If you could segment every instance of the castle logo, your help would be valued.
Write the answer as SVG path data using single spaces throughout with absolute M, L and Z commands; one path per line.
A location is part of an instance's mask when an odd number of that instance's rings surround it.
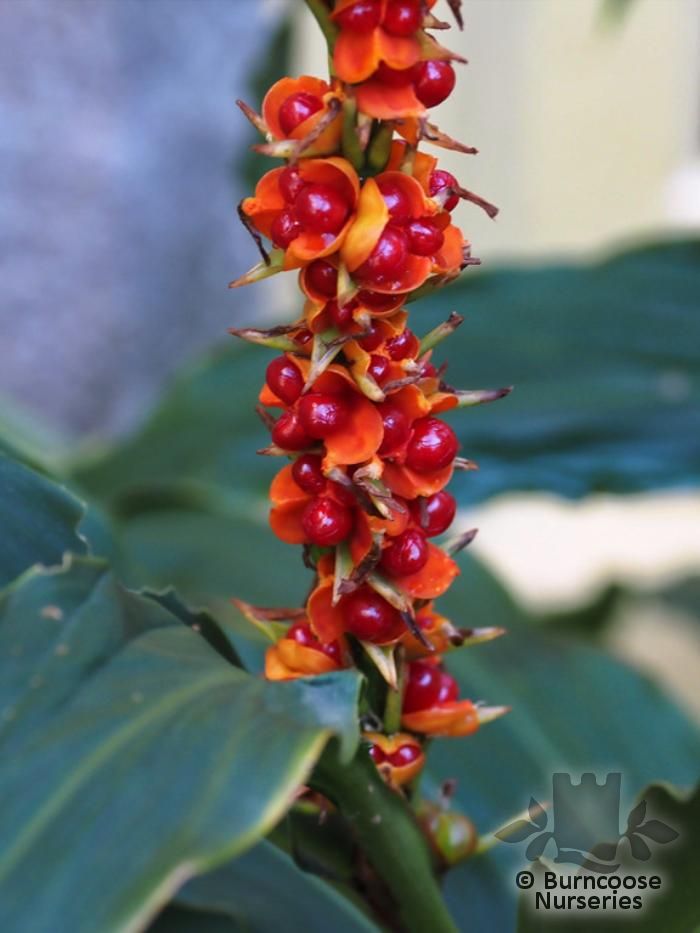
M 530 839 L 525 853 L 528 860 L 533 861 L 542 856 L 549 845 L 555 854 L 554 862 L 576 864 L 588 870 L 603 873 L 614 873 L 621 867 L 617 859 L 620 844 L 626 840 L 633 858 L 639 861 L 647 861 L 652 853 L 649 843 L 666 844 L 678 838 L 676 830 L 657 819 L 646 819 L 647 804 L 644 799 L 632 809 L 628 816 L 625 831 L 620 829 L 621 773 L 609 773 L 604 782 L 599 784 L 594 773 L 583 773 L 579 783 L 574 783 L 568 773 L 554 773 L 552 780 L 552 825 L 549 829 L 549 815 L 546 809 L 532 797 L 528 809 L 528 819 L 517 820 L 498 831 L 495 835 L 503 842 L 514 844 Z

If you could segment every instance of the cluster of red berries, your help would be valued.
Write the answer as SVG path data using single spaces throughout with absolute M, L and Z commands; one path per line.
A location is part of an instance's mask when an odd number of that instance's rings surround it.
M 431 608 L 459 571 L 450 554 L 433 540 L 448 532 L 457 512 L 455 498 L 445 489 L 457 461 L 459 439 L 440 414 L 459 404 L 459 394 L 442 382 L 442 373 L 407 322 L 406 301 L 426 282 L 452 279 L 464 264 L 466 242 L 450 216 L 464 192 L 453 175 L 437 167 L 437 160 L 419 150 L 422 113 L 450 95 L 456 81 L 450 55 L 424 30 L 434 23 L 431 0 L 323 0 L 333 44 L 334 77 L 329 84 L 308 76 L 279 81 L 265 97 L 263 118 L 254 118 L 288 162 L 266 174 L 242 206 L 242 216 L 277 250 L 236 285 L 285 269 L 298 269 L 305 300 L 303 315 L 288 329 L 284 351 L 269 362 L 260 401 L 272 443 L 264 452 L 287 460 L 270 487 L 272 529 L 284 542 L 305 545 L 305 560 L 316 568 L 316 581 L 305 605 L 266 656 L 266 676 L 277 679 L 311 676 L 351 665 L 359 647 L 392 654 L 398 680 L 391 682 L 391 664 L 378 667 L 392 691 L 403 684 L 398 717 L 385 721 L 385 730 L 367 736 L 371 757 L 396 785 L 407 783 L 423 765 L 423 735 L 465 735 L 478 726 L 480 714 L 469 700 L 459 700 L 457 682 L 443 668 L 430 637 L 443 648 L 454 628 Z M 384 118 L 392 131 L 379 165 L 375 151 L 371 169 L 357 149 L 380 137 Z M 375 116 L 372 94 L 377 87 L 391 89 L 386 100 L 397 101 L 395 119 Z M 279 330 L 255 333 L 256 342 L 279 347 Z M 312 151 L 322 139 L 321 158 Z

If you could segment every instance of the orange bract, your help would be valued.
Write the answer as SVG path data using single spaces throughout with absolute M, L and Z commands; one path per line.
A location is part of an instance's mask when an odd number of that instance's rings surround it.
M 470 735 L 479 728 L 479 720 L 476 706 L 469 700 L 444 702 L 428 709 L 402 714 L 402 725 L 410 731 L 432 736 L 449 736 L 453 737 Z
M 341 665 L 322 651 L 300 644 L 293 639 L 283 638 L 274 645 L 267 649 L 265 657 L 265 677 L 270 680 L 278 681 L 290 680 L 306 676 L 313 676 L 341 669 Z
M 263 101 L 262 112 L 263 119 L 271 134 L 277 141 L 287 138 L 302 140 L 309 135 L 328 114 L 328 102 L 339 95 L 339 91 L 335 89 L 327 82 L 313 76 L 301 76 L 297 78 L 285 77 L 276 82 L 268 91 Z M 313 114 L 294 129 L 288 138 L 284 132 L 279 120 L 280 108 L 289 97 L 300 92 L 310 93 L 324 102 L 323 109 Z M 342 115 L 336 117 L 313 142 L 313 153 L 318 154 L 329 154 L 337 150 L 342 132 Z

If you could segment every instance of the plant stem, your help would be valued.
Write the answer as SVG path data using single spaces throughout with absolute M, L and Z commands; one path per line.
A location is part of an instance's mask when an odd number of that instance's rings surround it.
M 387 734 L 392 735 L 400 730 L 403 693 L 405 676 L 405 665 L 402 648 L 400 646 L 395 649 L 395 659 L 397 670 L 397 684 L 396 689 L 387 688 L 387 692 L 384 714 L 384 727 Z
M 374 869 L 387 886 L 396 902 L 397 916 L 403 930 L 412 933 L 457 933 L 457 929 L 447 909 L 435 877 L 426 841 L 413 813 L 401 795 L 389 789 L 379 775 L 365 748 L 361 748 L 353 762 L 346 766 L 339 764 L 336 748 L 331 744 L 321 757 L 310 779 L 311 786 L 334 802 L 351 827 L 362 850 Z

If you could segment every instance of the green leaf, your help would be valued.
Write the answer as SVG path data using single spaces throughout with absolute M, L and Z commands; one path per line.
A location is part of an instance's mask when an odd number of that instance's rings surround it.
M 199 933 L 201 912 L 219 917 L 224 922 L 221 931 L 254 930 L 258 933 L 275 933 L 287 929 L 305 930 L 309 933 L 325 933 L 331 929 L 340 933 L 370 933 L 379 929 L 358 908 L 323 881 L 299 869 L 286 854 L 264 840 L 244 855 L 212 872 L 188 882 L 177 895 L 173 907 L 167 908 L 150 929 L 150 933 L 171 933 L 172 910 L 185 907 L 194 912 L 191 925 L 179 927 L 192 933 Z
M 697 929 L 700 922 L 700 902 L 697 896 L 697 879 L 700 872 L 700 789 L 686 796 L 669 785 L 655 784 L 643 790 L 639 797 L 647 802 L 648 811 L 663 820 L 664 828 L 671 827 L 679 833 L 679 839 L 666 845 L 651 845 L 649 861 L 635 862 L 633 854 L 621 843 L 617 856 L 622 862 L 619 874 L 659 875 L 663 881 L 659 891 L 625 892 L 631 894 L 642 893 L 643 909 L 634 911 L 634 922 L 630 922 L 630 910 L 593 914 L 589 911 L 583 919 L 568 912 L 565 917 L 552 912 L 547 916 L 542 910 L 535 912 L 528 909 L 532 896 L 521 895 L 518 919 L 518 933 L 540 933 L 541 929 L 567 933 L 574 931 L 604 933 L 634 929 L 634 933 L 684 933 Z M 645 846 L 646 851 L 640 850 L 636 857 L 645 858 L 649 848 Z
M 0 818 L 0 923 L 4 929 L 52 930 L 59 916 L 63 927 L 75 932 L 136 927 L 157 910 L 187 878 L 205 872 L 248 848 L 280 819 L 330 736 L 339 735 L 346 759 L 357 745 L 357 674 L 346 672 L 288 684 L 269 684 L 232 666 L 199 635 L 153 599 L 130 593 L 117 584 L 101 562 L 77 559 L 58 572 L 30 571 L 0 596 L 0 656 L 5 660 L 0 681 L 0 794 L 7 803 Z
M 480 464 L 481 470 L 460 476 L 453 486 L 463 502 L 477 501 L 504 490 L 545 489 L 576 497 L 595 490 L 626 492 L 682 484 L 696 485 L 700 451 L 700 364 L 695 348 L 700 342 L 700 241 L 682 241 L 623 253 L 597 265 L 569 265 L 468 274 L 457 284 L 411 306 L 415 330 L 422 335 L 443 322 L 453 310 L 466 311 L 465 323 L 435 354 L 436 362 L 449 361 L 448 382 L 463 389 L 516 384 L 514 393 L 499 403 L 447 414 L 464 442 L 463 453 Z M 267 355 L 258 348 L 229 344 L 184 374 L 146 425 L 125 444 L 92 463 L 76 465 L 75 477 L 99 500 L 117 504 L 148 484 L 193 482 L 257 494 L 262 504 L 268 482 L 280 464 L 254 454 L 270 438 L 253 411 Z
M 456 806 L 473 819 L 481 833 L 503 827 L 525 808 L 531 795 L 543 802 L 552 800 L 552 773 L 565 770 L 577 777 L 585 771 L 622 773 L 622 791 L 625 805 L 649 782 L 661 779 L 685 786 L 695 783 L 700 752 L 699 730 L 652 681 L 593 647 L 535 625 L 513 602 L 494 578 L 472 559 L 464 559 L 461 576 L 440 603 L 440 610 L 458 625 L 497 625 L 507 628 L 506 636 L 474 649 L 464 649 L 446 655 L 446 665 L 458 679 L 462 696 L 512 706 L 511 713 L 465 740 L 447 740 L 431 742 L 427 772 L 422 782 L 426 795 L 436 797 L 440 783 L 447 778 L 457 778 Z M 481 923 L 509 930 L 514 923 L 514 872 L 523 867 L 525 851 L 519 846 L 500 843 L 485 856 L 465 862 L 447 876 L 446 897 L 459 925 L 479 929 Z
M 68 492 L 22 464 L 0 454 L 0 526 L 2 530 L 0 537 L 0 588 L 10 582 L 29 567 L 38 563 L 48 566 L 60 564 L 66 551 L 83 555 L 86 551 L 86 544 L 76 531 L 85 511 L 83 505 Z

